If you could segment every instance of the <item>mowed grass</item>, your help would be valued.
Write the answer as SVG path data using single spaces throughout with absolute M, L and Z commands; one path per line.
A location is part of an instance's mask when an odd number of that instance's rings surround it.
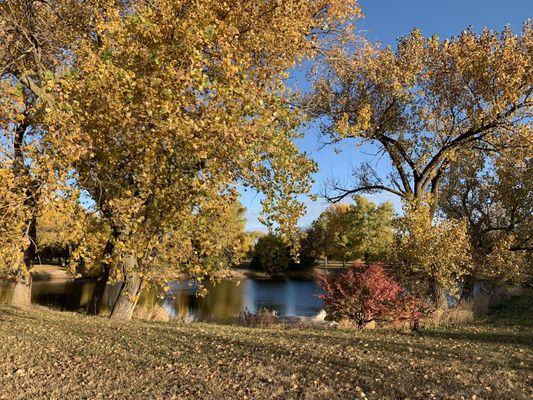
M 508 301 L 487 318 L 465 327 L 432 329 L 419 335 L 381 330 L 360 332 L 341 330 L 262 329 L 202 324 L 155 323 L 138 321 L 123 322 L 46 309 L 18 310 L 5 307 L 0 308 L 0 398 L 5 399 L 228 399 L 432 399 L 533 399 L 533 327 L 532 314 L 533 296 L 529 295 Z

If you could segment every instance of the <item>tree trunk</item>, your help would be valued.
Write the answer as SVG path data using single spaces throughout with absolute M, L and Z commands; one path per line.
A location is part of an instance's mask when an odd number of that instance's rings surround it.
M 31 296 L 32 278 L 30 274 L 27 279 L 19 279 L 15 282 L 11 299 L 9 305 L 17 307 L 29 307 L 31 304 Z
M 105 261 L 101 264 L 101 275 L 97 279 L 87 310 L 88 314 L 92 315 L 96 315 L 100 314 L 102 301 L 109 277 L 111 266 Z M 119 230 L 113 227 L 112 238 L 108 238 L 103 252 L 102 259 L 106 260 L 113 255 L 115 241 L 119 236 Z
M 438 283 L 434 283 L 433 294 L 433 300 L 435 305 L 437 309 L 444 310 L 448 309 L 447 291 L 445 287 Z
M 97 315 L 100 313 L 102 301 L 107 284 L 109 277 L 109 273 L 110 269 L 109 265 L 105 264 L 102 267 L 102 274 L 98 277 L 90 300 L 87 307 L 87 313 L 91 315 Z
M 139 297 L 142 285 L 142 279 L 139 274 L 133 271 L 133 270 L 136 265 L 136 260 L 134 255 L 128 255 L 124 262 L 124 279 L 117 299 L 115 303 L 110 317 L 114 319 L 130 320 Z
M 29 307 L 31 304 L 31 297 L 32 279 L 31 272 L 36 255 L 36 246 L 37 234 L 36 230 L 37 226 L 36 217 L 34 216 L 29 220 L 28 235 L 30 242 L 24 250 L 23 260 L 25 264 L 25 271 L 19 267 L 13 290 L 13 293 L 9 304 L 16 307 Z
M 465 280 L 461 289 L 461 299 L 465 300 L 472 299 L 474 296 L 474 288 L 476 283 L 474 277 L 470 276 L 468 276 Z
M 129 274 L 125 277 L 119 294 L 112 311 L 111 318 L 116 319 L 129 320 L 131 319 L 141 291 L 142 285 L 142 278 L 136 273 L 134 272 Z
M 20 234 L 28 236 L 29 243 L 23 250 L 23 261 L 25 265 L 25 270 L 19 267 L 17 274 L 10 305 L 21 307 L 27 307 L 31 305 L 31 296 L 32 278 L 31 274 L 37 251 L 37 217 L 36 213 L 37 195 L 36 191 L 37 183 L 33 181 L 29 175 L 28 169 L 25 165 L 25 159 L 23 151 L 24 139 L 25 133 L 29 126 L 29 122 L 26 116 L 24 121 L 18 125 L 14 139 L 13 145 L 14 155 L 12 168 L 15 179 L 15 191 L 25 194 L 24 205 L 29 208 L 31 212 L 29 220 L 27 220 L 27 231 Z M 28 178 L 32 184 L 24 184 L 24 178 Z

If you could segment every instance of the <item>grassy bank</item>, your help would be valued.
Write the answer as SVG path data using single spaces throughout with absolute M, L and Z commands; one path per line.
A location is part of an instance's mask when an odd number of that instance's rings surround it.
M 356 398 L 393 399 L 407 398 L 414 399 L 446 398 L 455 399 L 527 399 L 532 397 L 533 342 L 532 299 L 531 295 L 513 299 L 497 309 L 489 318 L 466 327 L 429 330 L 418 336 L 403 333 L 382 331 L 302 330 L 260 329 L 200 324 L 185 325 L 174 323 L 121 322 L 40 308 L 22 311 L 0 306 L 0 399 L 75 399 L 84 398 L 149 399 L 189 398 L 193 399 L 256 398 L 352 399 Z

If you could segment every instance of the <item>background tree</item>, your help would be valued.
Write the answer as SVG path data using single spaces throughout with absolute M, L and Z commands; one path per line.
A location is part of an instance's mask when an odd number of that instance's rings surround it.
M 354 204 L 335 204 L 326 209 L 305 233 L 302 237 L 300 254 L 301 262 L 305 265 L 314 263 L 320 257 L 324 257 L 327 266 L 327 259 L 347 261 L 362 260 L 366 262 L 384 259 L 392 243 L 392 223 L 394 211 L 391 203 L 387 202 L 378 206 L 362 196 L 354 196 Z
M 64 0 L 51 2 L 32 0 L 5 0 L 0 2 L 0 169 L 5 180 L 0 193 L 1 215 L 0 236 L 5 237 L 0 242 L 3 256 L 0 265 L 16 281 L 11 304 L 26 305 L 30 304 L 31 282 L 31 272 L 37 249 L 37 220 L 41 206 L 56 189 L 62 175 L 57 173 L 53 164 L 53 142 L 43 118 L 43 110 L 53 102 L 53 96 L 49 93 L 48 80 L 68 62 L 69 48 L 76 35 L 81 34 L 85 13 L 84 3 L 73 0 Z
M 238 202 L 228 206 L 224 211 L 222 215 L 216 215 L 212 222 L 209 232 L 211 236 L 217 239 L 216 250 L 214 254 L 207 256 L 203 262 L 207 270 L 218 269 L 227 269 L 239 265 L 242 258 L 249 250 L 251 246 L 251 237 L 245 232 L 246 222 L 245 213 L 246 209 Z M 215 264 L 211 268 L 209 264 Z
M 460 160 L 450 172 L 443 184 L 443 192 L 440 203 L 440 208 L 444 215 L 450 218 L 464 219 L 468 224 L 468 228 L 474 253 L 474 269 L 465 283 L 464 294 L 469 295 L 476 281 L 487 280 L 498 283 L 511 282 L 517 283 L 527 280 L 532 271 L 532 257 L 533 243 L 531 235 L 533 231 L 533 186 L 530 178 L 533 170 L 531 143 L 511 144 L 485 153 L 470 151 L 462 152 Z
M 41 262 L 44 259 L 62 258 L 63 264 L 70 263 L 73 252 L 80 242 L 85 226 L 85 219 L 89 217 L 81 206 L 58 196 L 55 201 L 51 201 L 44 204 L 37 220 L 37 235 L 38 239 L 37 248 L 37 256 Z
M 346 204 L 335 204 L 326 209 L 313 224 L 313 228 L 316 232 L 312 235 L 318 239 L 316 244 L 320 250 L 321 255 L 324 259 L 326 268 L 328 264 L 328 260 L 340 260 L 345 261 L 349 254 L 349 250 L 348 246 L 349 242 L 349 212 L 350 206 Z
M 273 275 L 280 274 L 287 272 L 291 259 L 290 249 L 285 240 L 277 235 L 270 233 L 260 238 L 259 238 L 254 248 L 250 266 L 253 269 L 259 271 L 263 271 Z
M 250 231 L 246 232 L 247 240 L 249 246 L 246 252 L 245 257 L 247 261 L 251 260 L 254 248 L 260 238 L 266 235 L 266 233 L 265 232 L 256 230 L 257 231 Z
M 390 249 L 393 239 L 392 223 L 394 215 L 394 210 L 391 202 L 385 202 L 378 206 L 373 202 L 362 196 L 354 196 L 355 203 L 350 206 L 348 218 L 349 254 L 350 259 L 355 260 L 363 260 L 367 263 L 371 261 L 384 260 Z
M 379 148 L 379 154 L 387 155 L 391 168 L 389 175 L 378 173 L 368 162 L 355 172 L 353 186 L 346 186 L 334 181 L 329 199 L 335 202 L 355 193 L 365 192 L 388 191 L 416 204 L 430 214 L 430 221 L 435 214 L 443 179 L 457 161 L 458 152 L 468 147 L 490 148 L 509 136 L 525 141 L 530 131 L 528 120 L 531 116 L 533 78 L 531 73 L 532 63 L 533 26 L 527 21 L 520 35 L 515 35 L 508 27 L 500 34 L 486 29 L 479 35 L 470 29 L 451 39 L 440 41 L 438 37 L 424 38 L 418 30 L 399 40 L 396 52 L 389 48 L 381 49 L 369 43 L 354 43 L 329 54 L 325 73 L 315 81 L 313 93 L 307 103 L 311 115 L 323 121 L 322 130 L 332 145 L 348 138 L 360 143 L 372 143 Z M 430 208 L 422 206 L 429 201 Z
M 62 122 L 56 129 L 74 132 L 67 147 L 79 177 L 76 182 L 93 199 L 95 209 L 111 230 L 102 258 L 102 271 L 123 282 L 122 292 L 112 313 L 113 318 L 130 318 L 144 279 L 168 280 L 183 270 L 200 279 L 210 273 L 202 262 L 216 247 L 217 240 L 209 232 L 213 216 L 236 201 L 237 183 L 252 186 L 266 195 L 263 205 L 267 223 L 290 236 L 302 208 L 295 195 L 307 191 L 312 163 L 299 153 L 292 140 L 302 119 L 290 106 L 290 97 L 284 85 L 285 72 L 305 57 L 314 55 L 323 32 L 334 29 L 359 11 L 354 1 L 240 1 L 229 4 L 223 1 L 201 2 L 157 0 L 118 3 L 102 0 L 93 21 L 93 30 L 75 50 L 75 67 L 62 77 L 56 89 L 61 96 L 51 119 Z

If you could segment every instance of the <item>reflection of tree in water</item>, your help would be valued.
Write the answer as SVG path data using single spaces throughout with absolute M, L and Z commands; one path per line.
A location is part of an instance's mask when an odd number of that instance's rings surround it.
M 191 310 L 191 296 L 194 301 L 194 296 L 193 296 L 185 291 L 178 291 L 171 296 L 173 296 L 172 301 L 172 307 L 175 316 L 183 318 L 188 317 Z
M 196 291 L 191 289 L 186 286 L 180 285 L 177 289 L 173 291 L 173 297 L 171 302 L 175 317 L 187 317 L 192 315 L 198 320 L 207 320 L 221 322 L 229 321 L 243 309 L 243 287 L 239 285 L 234 281 L 225 280 L 217 284 L 205 283 L 209 293 L 204 297 L 200 297 L 196 296 Z
M 237 281 L 230 280 L 226 280 L 215 285 L 207 284 L 209 292 L 205 297 L 194 297 L 197 302 L 196 313 L 198 319 L 203 320 L 213 320 L 221 322 L 228 321 L 238 314 L 243 308 L 243 285 L 237 285 Z
M 86 280 L 77 280 L 75 281 L 56 282 L 38 281 L 33 283 L 32 292 L 32 302 L 42 305 L 72 311 L 77 311 L 83 309 L 87 304 L 92 294 L 95 282 Z

